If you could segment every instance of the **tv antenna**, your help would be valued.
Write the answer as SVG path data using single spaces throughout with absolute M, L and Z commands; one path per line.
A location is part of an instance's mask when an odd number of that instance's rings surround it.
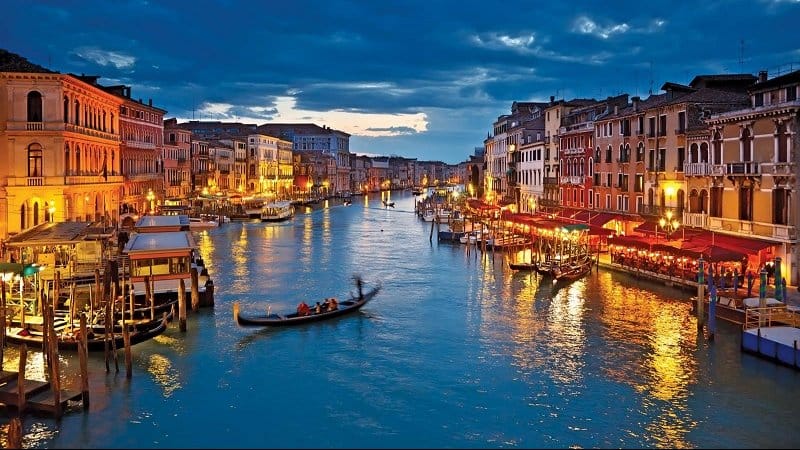
M 740 71 L 741 72 L 743 73 L 744 53 L 744 41 L 742 38 L 740 41 L 739 57 Z

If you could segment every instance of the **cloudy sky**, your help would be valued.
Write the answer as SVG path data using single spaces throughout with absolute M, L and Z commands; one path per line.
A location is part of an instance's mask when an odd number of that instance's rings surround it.
M 509 112 L 512 101 L 547 101 L 551 95 L 561 98 L 603 98 L 621 93 L 645 97 L 666 82 L 688 83 L 697 74 L 800 70 L 800 0 L 610 1 L 411 1 L 197 0 L 185 1 L 41 1 L 5 0 L 0 17 L 0 46 L 54 71 L 102 76 L 99 83 L 132 85 L 132 98 L 149 99 L 178 119 L 237 121 L 249 123 L 298 122 L 326 125 L 351 134 L 351 152 L 390 155 L 458 163 L 482 145 L 498 116 Z

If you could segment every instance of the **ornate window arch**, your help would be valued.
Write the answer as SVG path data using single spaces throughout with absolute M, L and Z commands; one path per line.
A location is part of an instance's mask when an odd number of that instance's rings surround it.
M 41 145 L 37 143 L 29 144 L 28 151 L 28 162 L 27 177 L 43 177 L 43 154 Z
M 27 96 L 27 122 L 43 122 L 43 116 L 42 95 L 37 91 L 30 91 Z

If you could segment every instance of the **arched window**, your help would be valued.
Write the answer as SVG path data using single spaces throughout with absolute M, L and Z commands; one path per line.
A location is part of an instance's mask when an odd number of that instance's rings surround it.
M 723 164 L 722 157 L 722 139 L 718 130 L 714 135 L 713 140 L 713 161 L 710 162 L 713 164 Z
M 698 146 L 696 143 L 692 143 L 690 147 L 689 156 L 689 162 L 692 163 L 698 163 L 699 161 Z
M 742 157 L 742 161 L 747 162 L 752 161 L 752 143 L 750 131 L 748 128 L 743 128 L 741 133 Z
M 36 91 L 32 91 L 28 93 L 27 100 L 27 118 L 28 122 L 42 122 L 42 97 L 40 93 Z
M 776 133 L 775 131 L 776 141 L 776 146 L 777 156 L 776 161 L 779 163 L 784 163 L 788 162 L 787 139 L 786 131 L 786 127 L 785 123 L 778 123 L 776 127 Z
M 75 151 L 75 158 L 76 158 L 74 171 L 73 171 L 75 175 L 81 175 L 82 170 L 81 159 L 81 150 L 79 146 L 76 146 Z
M 81 125 L 80 124 L 80 104 L 78 100 L 75 100 L 74 105 L 74 124 L 77 126 Z
M 637 147 L 636 162 L 640 162 L 644 161 L 644 157 L 645 153 L 644 144 L 643 142 L 640 142 Z
M 63 100 L 63 119 L 64 123 L 68 123 L 69 107 L 69 103 L 70 105 L 69 99 L 65 96 Z
M 42 166 L 42 149 L 40 145 L 34 143 L 29 146 L 28 151 L 28 177 L 43 177 Z
M 22 204 L 20 208 L 20 229 L 25 231 L 27 223 L 26 218 L 26 209 L 25 204 Z
M 707 163 L 709 162 L 709 158 L 708 145 L 706 142 L 702 142 L 700 146 L 699 162 L 703 163 Z
M 70 154 L 69 145 L 65 143 L 64 161 L 65 175 L 69 176 L 71 175 L 70 170 L 71 170 L 70 161 Z
M 39 224 L 39 204 L 38 202 L 34 202 L 33 207 L 33 221 L 32 225 L 35 226 Z

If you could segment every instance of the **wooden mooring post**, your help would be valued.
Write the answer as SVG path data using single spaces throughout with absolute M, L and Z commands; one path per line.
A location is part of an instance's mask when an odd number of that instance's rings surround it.
M 191 306 L 193 311 L 198 311 L 200 302 L 199 289 L 199 274 L 197 268 L 192 268 L 190 272 L 191 280 L 190 278 L 191 288 Z M 185 284 L 183 284 L 181 290 L 185 295 Z M 183 279 L 180 280 L 183 282 Z
M 123 334 L 124 348 L 125 353 L 126 375 L 128 379 L 132 378 L 132 359 L 131 346 L 129 326 L 128 323 L 123 320 L 122 330 Z
M 182 277 L 179 281 L 178 299 L 179 319 L 179 327 L 180 331 L 184 332 L 187 330 L 186 317 L 187 310 L 186 306 L 185 283 Z M 194 286 L 194 280 L 193 282 L 192 296 L 194 297 L 195 293 Z M 196 274 L 196 269 L 193 269 L 193 274 Z
M 88 410 L 89 406 L 88 372 L 88 334 L 87 319 L 85 314 L 81 314 L 80 319 L 80 336 L 78 342 L 78 349 L 81 380 L 81 397 L 84 410 Z

